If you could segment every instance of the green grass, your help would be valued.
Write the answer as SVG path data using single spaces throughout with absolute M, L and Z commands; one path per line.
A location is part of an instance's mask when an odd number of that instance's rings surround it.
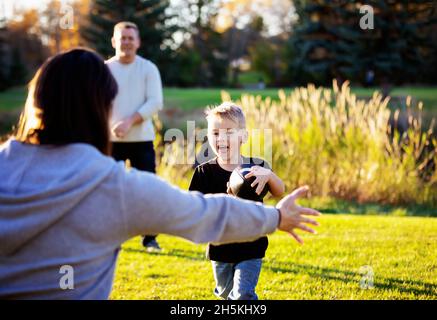
M 273 99 L 277 98 L 278 93 L 278 89 L 270 89 L 259 90 L 253 89 L 209 88 L 205 89 L 197 88 L 164 88 L 165 110 L 178 109 L 188 112 L 203 109 L 207 106 L 220 104 L 221 100 L 221 90 L 225 90 L 231 95 L 232 99 L 237 100 L 244 93 L 259 95 L 263 98 L 270 97 Z M 19 111 L 23 108 L 26 97 L 27 91 L 26 87 L 18 87 L 0 93 L 0 136 L 8 133 L 11 129 L 12 125 L 16 123 L 18 119 Z M 393 89 L 393 95 L 405 96 L 410 94 L 417 100 L 424 102 L 424 108 L 425 124 L 429 123 L 432 117 L 437 118 L 437 89 L 430 87 L 406 87 Z M 376 88 L 356 88 L 351 90 L 360 97 L 370 97 Z M 285 88 L 286 93 L 290 92 L 293 88 Z
M 423 205 L 416 204 L 412 205 L 394 205 L 374 203 L 361 203 L 339 199 L 332 197 L 321 197 L 313 196 L 310 198 L 301 200 L 302 205 L 314 208 L 323 213 L 336 214 L 340 214 L 345 212 L 356 215 L 366 215 L 371 216 L 375 215 L 392 216 L 404 217 L 409 216 L 437 217 L 437 208 L 428 207 Z M 276 203 L 273 198 L 269 197 L 265 202 L 270 205 L 274 205 Z
M 5 110 L 12 110 L 20 108 L 20 109 L 23 108 L 27 93 L 27 88 L 25 87 L 18 87 L 2 92 L 0 92 L 0 111 Z
M 268 96 L 273 98 L 277 97 L 278 89 L 251 90 L 245 89 L 213 88 L 204 89 L 196 88 L 189 88 L 185 89 L 177 88 L 164 88 L 165 108 L 179 108 L 185 110 L 190 110 L 199 108 L 203 108 L 209 105 L 221 103 L 220 91 L 224 90 L 228 91 L 233 99 L 239 98 L 242 93 L 248 93 L 256 95 L 260 95 L 264 98 Z M 400 88 L 395 88 L 392 92 L 392 96 L 402 96 L 411 95 L 416 99 L 424 102 L 425 109 L 437 111 L 437 88 L 429 87 L 404 87 Z M 18 87 L 0 93 L 0 110 L 11 110 L 23 107 L 27 92 L 25 87 Z M 351 90 L 360 97 L 370 97 L 377 88 L 356 88 Z M 288 92 L 293 88 L 284 88 Z
M 432 113 L 434 117 L 437 117 L 437 87 L 398 87 L 393 89 L 389 94 L 393 97 L 398 97 L 403 98 L 410 96 L 414 98 L 418 103 L 419 101 L 423 102 L 424 110 Z M 380 91 L 380 88 L 352 88 L 352 92 L 353 92 L 359 97 L 370 97 L 374 91 Z M 399 107 L 398 103 L 395 103 L 395 108 Z M 392 100 L 392 104 L 394 103 Z
M 165 102 L 165 108 L 178 108 L 186 110 L 190 110 L 205 107 L 212 104 L 219 104 L 221 100 L 220 92 L 223 90 L 229 92 L 232 98 L 236 99 L 240 97 L 242 93 L 247 93 L 256 95 L 260 95 L 264 98 L 268 96 L 274 99 L 277 97 L 278 89 L 251 90 L 245 89 L 236 89 L 222 88 L 224 89 L 212 88 L 205 89 L 193 88 L 184 89 L 176 88 L 167 88 L 164 90 Z M 396 88 L 390 93 L 394 96 L 399 96 L 403 97 L 410 95 L 419 101 L 424 101 L 424 109 L 437 112 L 437 88 L 429 87 L 420 87 L 416 88 L 412 87 L 406 87 L 404 88 Z M 359 97 L 370 97 L 377 88 L 353 88 L 352 91 Z M 287 93 L 294 88 L 284 88 Z
M 318 235 L 304 235 L 305 245 L 299 246 L 286 233 L 278 232 L 269 237 L 270 242 L 257 289 L 259 299 L 437 299 L 437 218 L 369 216 L 339 215 L 327 214 L 319 218 L 322 225 L 318 229 Z M 165 251 L 158 254 L 148 254 L 141 248 L 139 238 L 132 239 L 123 245 L 118 263 L 111 299 L 216 299 L 212 293 L 214 282 L 209 261 L 204 258 L 205 245 L 196 245 L 178 238 L 161 235 L 157 238 Z M 362 277 L 359 270 L 363 266 L 370 266 L 374 273 L 374 289 L 362 289 L 359 284 Z
M 205 89 L 191 88 L 187 89 L 173 88 L 164 88 L 165 106 L 167 108 L 179 108 L 185 110 L 204 108 L 209 105 L 221 103 L 221 90 L 225 90 L 230 92 L 232 97 L 236 99 L 244 92 L 255 94 L 260 94 L 264 97 L 270 96 L 274 97 L 277 96 L 277 89 L 257 90 L 223 89 L 219 89 L 215 88 L 211 89 Z M 25 87 L 18 87 L 0 93 L 0 111 L 8 110 L 12 110 L 23 107 L 26 98 L 27 90 Z
M 262 79 L 265 81 L 267 80 L 265 76 L 262 72 L 250 71 L 248 72 L 244 72 L 239 74 L 238 80 L 240 84 L 245 85 L 250 85 L 257 84 L 261 78 Z
M 276 89 L 254 90 L 224 88 L 210 88 L 206 89 L 192 88 L 185 89 L 175 88 L 164 88 L 165 108 L 177 108 L 185 110 L 191 110 L 205 107 L 211 105 L 217 105 L 221 103 L 221 90 L 224 90 L 231 94 L 232 99 L 236 99 L 240 97 L 242 93 L 248 93 L 256 95 L 260 95 L 264 98 L 269 96 L 272 97 L 276 97 L 278 90 Z
M 345 212 L 363 215 L 326 214 L 319 219 L 322 225 L 317 236 L 304 235 L 305 245 L 300 247 L 286 234 L 278 232 L 270 237 L 270 243 L 257 291 L 261 299 L 437 299 L 437 218 L 413 217 L 398 217 L 406 215 L 415 215 L 424 208 L 390 208 L 372 204 L 352 206 L 348 203 L 338 201 L 334 203 L 315 199 L 313 205 L 327 212 Z M 212 294 L 214 284 L 210 263 L 204 257 L 205 245 L 196 245 L 178 238 L 160 235 L 158 239 L 165 250 L 162 254 L 146 254 L 139 244 L 139 238 L 132 239 L 123 245 L 118 263 L 112 299 L 216 299 Z M 220 89 L 187 89 L 165 88 L 165 108 L 180 108 L 184 110 L 192 110 L 220 102 Z M 23 108 L 26 91 L 24 87 L 0 93 L 0 124 L 11 111 Z M 437 112 L 437 92 L 435 88 L 396 88 L 392 94 L 401 96 L 409 94 L 417 99 L 426 101 L 423 108 Z M 374 289 L 360 289 L 360 266 L 372 266 L 374 273 Z M 244 92 L 275 97 L 278 89 L 254 91 L 230 89 L 229 93 L 235 100 Z M 358 96 L 370 96 L 374 89 L 353 89 Z M 423 212 L 435 216 L 435 212 Z

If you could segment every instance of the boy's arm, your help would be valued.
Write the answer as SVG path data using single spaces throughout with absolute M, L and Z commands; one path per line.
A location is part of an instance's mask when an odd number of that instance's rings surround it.
M 270 174 L 269 178 L 268 183 L 270 189 L 270 193 L 275 197 L 279 197 L 283 195 L 285 192 L 285 186 L 282 180 L 276 175 L 272 169 L 270 164 L 268 162 L 264 162 L 265 166 L 269 169 L 270 169 Z
M 268 179 L 268 183 L 270 190 L 271 194 L 275 197 L 278 197 L 283 195 L 285 191 L 285 186 L 282 180 L 271 170 L 269 171 L 271 171 L 269 181 Z

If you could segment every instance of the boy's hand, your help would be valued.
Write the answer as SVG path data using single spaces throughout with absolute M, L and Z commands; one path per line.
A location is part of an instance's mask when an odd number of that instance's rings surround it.
M 303 240 L 295 233 L 294 229 L 297 228 L 307 232 L 315 234 L 316 232 L 311 228 L 304 224 L 306 223 L 316 226 L 320 224 L 312 219 L 305 217 L 305 215 L 320 216 L 320 212 L 310 208 L 305 208 L 300 206 L 295 203 L 296 199 L 302 196 L 310 189 L 306 186 L 299 188 L 295 190 L 290 194 L 285 197 L 277 203 L 276 207 L 280 212 L 280 221 L 278 229 L 289 233 L 290 235 L 294 237 L 296 241 L 302 244 Z
M 258 195 L 261 194 L 262 191 L 271 178 L 272 174 L 272 170 L 259 166 L 252 166 L 249 173 L 245 175 L 245 178 L 256 177 L 256 178 L 250 186 L 254 187 L 258 185 L 255 191 Z

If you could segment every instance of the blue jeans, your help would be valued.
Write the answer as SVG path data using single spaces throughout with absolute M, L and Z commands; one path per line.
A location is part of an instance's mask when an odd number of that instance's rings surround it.
M 213 293 L 218 297 L 229 300 L 258 300 L 258 296 L 255 292 L 255 288 L 257 284 L 261 269 L 262 263 L 262 259 L 250 259 L 252 260 L 247 260 L 237 263 L 228 263 L 212 261 L 213 272 L 216 285 Z

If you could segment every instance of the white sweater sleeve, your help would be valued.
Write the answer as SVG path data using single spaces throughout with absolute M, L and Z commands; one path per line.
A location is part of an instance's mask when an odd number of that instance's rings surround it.
M 182 237 L 197 243 L 213 242 L 217 243 L 236 242 L 252 240 L 275 231 L 279 221 L 279 211 L 275 208 L 250 201 L 242 200 L 226 195 L 204 195 L 198 192 L 191 192 L 183 191 L 169 184 L 160 178 L 153 174 L 133 169 L 122 175 L 121 191 L 124 210 L 127 238 L 138 235 L 163 233 Z
M 161 79 L 159 71 L 157 67 L 153 63 L 149 63 L 146 74 L 146 102 L 138 108 L 138 112 L 144 120 L 150 119 L 154 114 L 163 108 L 163 92 Z

